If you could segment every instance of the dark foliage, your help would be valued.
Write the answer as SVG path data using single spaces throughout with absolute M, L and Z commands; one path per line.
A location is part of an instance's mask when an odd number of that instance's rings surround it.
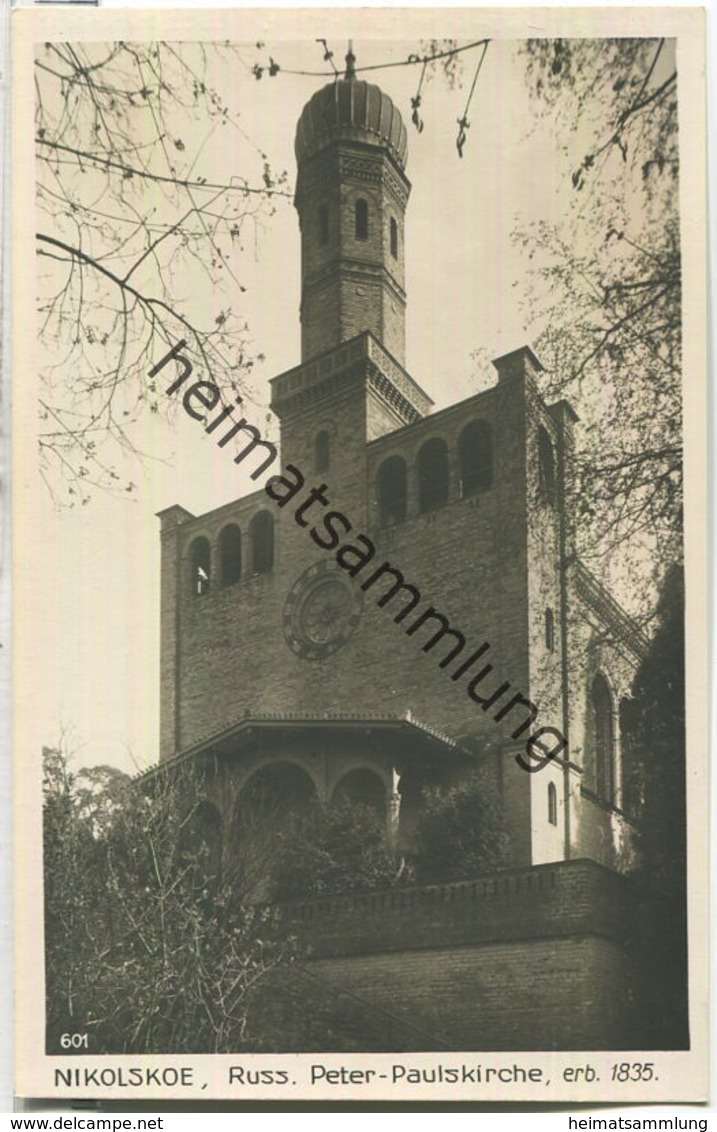
M 302 899 L 316 896 L 389 887 L 397 878 L 397 863 L 387 835 L 385 816 L 369 805 L 345 799 L 325 807 L 316 800 L 304 813 L 292 815 L 285 828 L 277 832 L 277 850 L 274 865 L 274 899 L 281 901 Z
M 492 792 L 478 773 L 474 773 L 455 785 L 430 786 L 424 789 L 422 810 L 417 824 L 415 851 L 413 862 L 416 879 L 420 884 L 467 879 L 500 866 L 504 859 L 506 844 L 500 809 Z
M 107 767 L 72 775 L 61 752 L 45 751 L 45 918 L 48 1052 L 59 1053 L 62 1033 L 88 1033 L 91 1053 L 226 1052 L 244 1049 L 253 1041 L 247 1024 L 251 996 L 267 973 L 292 957 L 292 942 L 283 939 L 276 914 L 242 901 L 241 893 L 223 882 L 207 831 L 201 777 L 193 775 L 156 777 L 149 790 Z

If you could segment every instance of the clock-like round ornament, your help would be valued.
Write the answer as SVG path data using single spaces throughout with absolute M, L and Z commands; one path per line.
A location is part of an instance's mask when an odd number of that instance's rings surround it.
M 362 593 L 353 586 L 337 563 L 322 563 L 313 565 L 301 574 L 290 590 L 284 606 L 284 631 L 287 642 L 295 653 L 305 659 L 320 660 L 332 654 L 348 640 L 359 621 L 362 605 Z

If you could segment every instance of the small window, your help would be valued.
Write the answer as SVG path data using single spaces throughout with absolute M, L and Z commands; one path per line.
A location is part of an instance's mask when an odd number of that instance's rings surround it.
M 377 479 L 380 524 L 386 526 L 405 521 L 407 510 L 407 483 L 406 466 L 404 460 L 398 456 L 392 456 L 383 463 L 379 469 Z
M 357 239 L 362 240 L 368 239 L 369 231 L 368 208 L 368 202 L 364 199 L 357 199 L 355 205 L 355 235 Z
M 314 465 L 315 471 L 320 472 L 328 470 L 330 461 L 330 438 L 328 432 L 322 431 L 317 435 L 314 445 Z
M 250 529 L 252 548 L 252 570 L 254 574 L 268 573 L 273 569 L 274 559 L 274 529 L 272 517 L 266 510 L 256 514 L 251 521 Z
M 329 241 L 329 210 L 327 202 L 319 205 L 318 217 L 319 239 L 319 244 L 326 245 Z
M 192 543 L 190 549 L 190 592 L 194 597 L 205 596 L 210 590 L 211 556 L 209 540 L 204 537 L 198 537 Z
M 555 784 L 551 782 L 548 785 L 548 821 L 552 826 L 557 826 L 558 822 L 557 811 L 557 792 Z
M 490 488 L 493 480 L 493 460 L 492 427 L 487 421 L 480 420 L 471 422 L 463 429 L 459 441 L 459 460 L 461 487 L 461 496 L 464 498 Z
M 235 524 L 230 524 L 222 530 L 219 539 L 219 544 L 221 568 L 221 583 L 226 586 L 234 584 L 241 579 L 242 567 L 241 542 L 241 533 L 239 527 Z
M 549 652 L 553 652 L 555 647 L 554 632 L 554 616 L 551 609 L 547 608 L 545 611 L 545 644 L 546 648 Z
M 390 222 L 390 251 L 393 258 L 397 258 L 398 254 L 398 226 L 395 218 L 391 217 Z
M 433 438 L 425 443 L 418 453 L 419 507 L 422 512 L 430 511 L 441 507 L 448 501 L 449 491 L 449 470 L 447 446 L 441 438 Z
M 549 503 L 555 503 L 556 480 L 555 473 L 555 462 L 553 445 L 547 432 L 542 426 L 539 430 L 539 483 L 541 492 Z

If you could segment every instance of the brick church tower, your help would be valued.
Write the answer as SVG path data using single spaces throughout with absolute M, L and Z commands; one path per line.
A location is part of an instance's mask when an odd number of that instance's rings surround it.
M 611 596 L 576 559 L 570 519 L 570 471 L 576 415 L 566 401 L 547 406 L 540 392 L 541 364 L 527 346 L 495 360 L 496 384 L 440 412 L 405 369 L 404 217 L 409 197 L 406 130 L 398 110 L 380 88 L 356 77 L 351 51 L 345 74 L 313 95 L 298 120 L 296 205 L 301 231 L 302 363 L 272 380 L 271 406 L 281 425 L 280 456 L 258 491 L 198 517 L 176 504 L 162 512 L 161 685 L 161 766 L 188 760 L 210 767 L 216 834 L 227 857 L 253 784 L 280 785 L 302 799 L 356 798 L 380 809 L 399 848 L 409 847 L 425 784 L 456 781 L 476 767 L 502 811 L 507 837 L 505 871 L 472 888 L 425 889 L 421 901 L 396 888 L 389 913 L 377 894 L 345 915 L 345 925 L 312 940 L 322 974 L 371 1004 L 379 953 L 394 973 L 397 1001 L 410 1002 L 400 959 L 420 939 L 424 979 L 434 980 L 436 949 L 458 947 L 456 985 L 427 1009 L 432 1031 L 459 1026 L 459 1048 L 536 1048 L 536 1026 L 547 1048 L 617 1048 L 618 1002 L 559 1005 L 536 982 L 534 1016 L 511 1014 L 499 971 L 508 971 L 518 994 L 538 957 L 568 986 L 612 974 L 620 985 L 628 978 L 618 930 L 625 898 L 618 873 L 630 863 L 631 840 L 622 770 L 620 708 L 646 643 Z M 460 1003 L 471 987 L 485 998 L 479 1035 Z M 454 912 L 430 910 L 447 899 Z

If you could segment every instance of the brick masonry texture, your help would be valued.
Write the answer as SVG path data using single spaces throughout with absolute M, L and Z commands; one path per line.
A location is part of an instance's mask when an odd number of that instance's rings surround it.
M 624 1049 L 636 1044 L 634 949 L 627 912 L 631 897 L 627 882 L 590 861 L 578 861 L 528 870 L 505 872 L 466 883 L 310 902 L 288 919 L 308 949 L 308 958 L 297 961 L 296 970 L 283 973 L 257 1002 L 257 1023 L 280 1027 L 286 1049 L 320 1049 L 328 1031 L 336 1049 L 412 1050 Z
M 405 371 L 404 216 L 411 187 L 388 147 L 342 126 L 300 163 L 296 195 L 302 247 L 302 362 L 272 382 L 272 407 L 280 423 L 280 459 L 260 479 L 254 493 L 199 517 L 176 505 L 161 513 L 161 757 L 211 755 L 210 789 L 224 861 L 231 859 L 246 781 L 269 762 L 303 772 L 311 790 L 327 802 L 343 776 L 358 768 L 372 772 L 388 806 L 416 807 L 424 772 L 458 774 L 476 765 L 500 802 L 508 835 L 507 872 L 465 884 L 410 889 L 316 902 L 292 910 L 293 928 L 311 951 L 255 1003 L 258 1032 L 281 1032 L 284 1049 L 619 1049 L 631 1040 L 630 1002 L 635 998 L 634 941 L 626 932 L 628 904 L 624 879 L 602 867 L 625 871 L 633 861 L 633 832 L 622 811 L 619 703 L 629 690 L 644 644 L 610 596 L 575 558 L 570 489 L 575 414 L 566 402 L 547 406 L 541 392 L 541 365 L 527 346 L 495 360 L 495 384 L 438 413 Z M 317 548 L 309 528 L 324 532 L 318 503 L 299 527 L 293 513 L 320 484 L 330 505 L 353 525 L 340 543 L 356 546 L 364 533 L 376 546 L 376 557 L 352 582 L 360 617 L 341 648 L 310 660 L 290 638 L 290 595 L 310 567 L 334 561 L 334 552 Z M 567 753 L 534 775 L 515 762 L 528 736 L 512 737 L 528 713 L 516 708 L 499 724 L 493 716 L 514 693 L 530 699 L 540 711 L 535 726 L 553 726 L 568 739 Z M 615 793 L 600 799 L 590 686 L 598 672 L 609 684 L 614 708 Z M 465 490 L 460 456 L 464 430 L 479 421 L 492 435 L 492 478 L 472 493 Z M 448 460 L 447 498 L 431 510 L 420 508 L 420 457 L 428 441 L 444 442 Z M 443 670 L 438 665 L 454 642 L 449 638 L 423 653 L 436 625 L 409 636 L 405 630 L 430 603 L 466 638 L 465 651 Z M 381 513 L 378 485 L 385 461 L 403 460 L 407 484 L 405 520 L 391 523 Z M 391 580 L 360 588 L 385 560 L 422 593 L 415 614 L 396 624 L 406 593 L 379 608 Z M 253 572 L 252 520 L 265 511 L 274 531 L 274 561 L 268 572 Z M 240 528 L 242 543 L 242 577 L 228 585 L 222 575 L 219 538 L 229 523 Z M 263 491 L 265 480 L 290 464 L 301 470 L 306 486 L 282 508 Z M 209 591 L 198 595 L 189 564 L 197 537 L 210 545 Z M 486 663 L 494 666 L 477 691 L 487 697 L 507 680 L 511 689 L 487 712 L 469 698 L 465 687 Z M 241 436 L 221 450 L 208 440 L 205 458 L 233 475 L 232 457 L 248 440 Z M 459 681 L 449 679 L 460 663 L 484 642 L 490 649 Z M 316 468 L 316 439 L 328 435 L 328 468 Z M 365 201 L 369 223 L 364 237 L 356 229 L 356 201 Z M 265 455 L 254 452 L 245 461 L 251 471 Z M 401 732 L 386 721 L 414 720 Z M 275 731 L 250 724 L 273 718 Z

